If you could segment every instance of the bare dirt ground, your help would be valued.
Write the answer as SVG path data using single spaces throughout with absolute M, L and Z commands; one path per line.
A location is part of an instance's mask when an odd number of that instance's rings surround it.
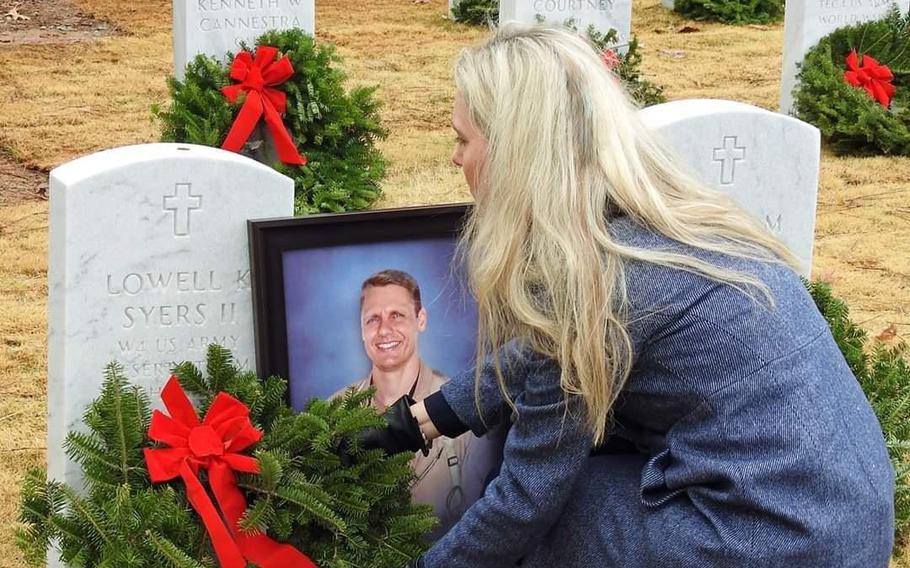
M 113 146 L 155 141 L 159 133 L 149 106 L 167 102 L 165 78 L 171 71 L 171 3 L 167 0 L 136 2 L 113 0 L 0 0 L 0 568 L 24 566 L 11 535 L 17 511 L 18 488 L 26 468 L 43 465 L 45 455 L 46 373 L 47 170 L 79 156 Z M 448 124 L 453 95 L 449 71 L 460 48 L 481 39 L 485 30 L 450 23 L 445 17 L 446 0 L 414 5 L 410 0 L 317 0 L 317 39 L 337 44 L 352 84 L 378 84 L 384 123 L 391 133 L 381 148 L 391 162 L 380 207 L 460 201 L 469 199 L 460 174 L 449 162 L 453 135 Z M 823 153 L 812 276 L 831 282 L 836 293 L 848 301 L 853 317 L 871 333 L 892 342 L 910 338 L 910 160 L 903 158 L 843 158 Z M 782 25 L 736 27 L 684 20 L 660 7 L 660 0 L 633 0 L 633 29 L 641 43 L 647 77 L 664 86 L 670 99 L 697 97 L 733 99 L 776 110 L 783 32 Z
M 67 0 L 0 0 L 0 46 L 7 44 L 16 45 L 57 44 L 70 43 L 89 40 L 114 34 L 116 30 L 109 23 L 97 20 L 82 12 L 76 4 Z
M 47 199 L 47 172 L 32 168 L 28 168 L 19 163 L 0 155 L 0 205 L 13 205 L 22 201 Z

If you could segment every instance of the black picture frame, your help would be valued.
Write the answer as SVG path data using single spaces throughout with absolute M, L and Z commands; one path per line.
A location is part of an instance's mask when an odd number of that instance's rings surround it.
M 248 221 L 256 364 L 256 371 L 260 377 L 276 375 L 290 380 L 283 257 L 287 252 L 307 248 L 445 237 L 457 238 L 472 205 L 463 203 L 376 210 L 358 212 Z
M 293 410 L 303 410 L 312 398 L 329 398 L 351 386 L 369 384 L 373 376 L 362 319 L 363 283 L 371 276 L 390 269 L 408 272 L 418 284 L 424 324 L 419 345 L 421 367 L 432 370 L 430 383 L 458 376 L 472 380 L 476 344 L 477 306 L 468 292 L 465 270 L 457 261 L 456 243 L 472 207 L 468 203 L 248 221 L 257 374 L 261 377 L 276 375 L 288 380 L 287 399 Z M 446 438 L 436 443 L 428 455 L 414 457 L 415 484 L 411 489 L 414 501 L 431 504 L 441 523 L 427 538 L 441 537 L 482 494 L 487 483 L 499 471 L 505 430 L 499 427 L 480 439 L 467 432 L 454 440 Z M 422 378 L 419 371 L 412 390 Z

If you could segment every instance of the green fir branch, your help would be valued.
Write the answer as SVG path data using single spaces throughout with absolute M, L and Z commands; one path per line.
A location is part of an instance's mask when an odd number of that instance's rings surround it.
M 267 527 L 271 525 L 275 515 L 275 509 L 270 498 L 267 497 L 258 501 L 244 512 L 238 523 L 239 530 L 246 534 L 257 534 L 265 531 Z
M 64 442 L 64 453 L 72 460 L 81 464 L 87 473 L 100 481 L 105 481 L 109 477 L 105 475 L 98 475 L 94 472 L 103 471 L 115 475 L 122 473 L 122 463 L 110 459 L 109 451 L 95 436 L 82 432 L 69 432 Z
M 73 518 L 90 528 L 90 531 L 87 536 L 89 540 L 94 540 L 98 539 L 108 546 L 114 545 L 113 539 L 108 532 L 108 528 L 104 525 L 106 524 L 96 504 L 89 500 L 85 499 L 79 495 L 70 486 L 62 485 L 61 490 L 67 498 L 68 505 Z
M 497 24 L 499 19 L 499 0 L 459 0 L 452 9 L 452 19 L 456 22 L 473 25 L 487 27 Z
M 183 389 L 189 393 L 198 397 L 204 398 L 209 396 L 212 390 L 205 378 L 196 366 L 188 362 L 182 362 L 174 367 L 174 373 Z
M 62 504 L 54 500 L 48 489 L 44 472 L 39 470 L 29 470 L 26 474 L 22 487 L 20 499 L 21 503 L 19 517 L 20 526 L 16 527 L 15 534 L 17 545 L 29 565 L 36 566 L 43 564 L 53 535 L 52 517 L 58 514 Z
M 166 562 L 166 566 L 177 568 L 207 568 L 207 566 L 191 557 L 184 551 L 168 539 L 152 531 L 146 531 L 145 535 L 153 548 L 160 558 Z
M 237 479 L 249 505 L 240 522 L 244 531 L 267 531 L 272 537 L 300 548 L 320 566 L 369 566 L 377 568 L 396 568 L 426 548 L 424 534 L 434 521 L 429 508 L 411 505 L 409 488 L 413 475 L 407 454 L 386 458 L 381 450 L 353 451 L 354 465 L 341 464 L 338 440 L 357 437 L 352 424 L 383 424 L 382 417 L 370 408 L 366 399 L 353 394 L 340 400 L 311 402 L 304 413 L 294 415 L 286 402 L 286 382 L 275 377 L 263 380 L 234 366 L 230 352 L 214 344 L 208 348 L 204 375 L 188 363 L 177 367 L 200 399 L 212 401 L 215 384 L 236 395 L 262 418 L 266 435 L 253 451 L 260 464 L 260 475 L 240 474 Z M 88 568 L 213 568 L 217 566 L 207 533 L 189 503 L 181 481 L 151 485 L 141 450 L 152 445 L 146 437 L 150 415 L 144 395 L 126 382 L 112 366 L 101 393 L 86 413 L 87 432 L 70 433 L 68 447 L 73 459 L 83 467 L 85 490 L 78 492 L 62 483 L 46 480 L 43 471 L 30 472 L 23 484 L 16 540 L 30 566 L 42 566 L 48 549 L 59 548 L 61 559 L 70 566 Z
M 784 17 L 784 0 L 675 0 L 674 11 L 695 20 L 703 20 L 716 21 L 733 24 L 761 24 L 779 21 Z
M 206 374 L 208 378 L 208 382 L 212 397 L 218 392 L 226 390 L 230 387 L 231 380 L 237 373 L 237 369 L 233 364 L 233 359 L 231 353 L 226 349 L 216 344 L 211 344 L 207 350 L 206 365 Z

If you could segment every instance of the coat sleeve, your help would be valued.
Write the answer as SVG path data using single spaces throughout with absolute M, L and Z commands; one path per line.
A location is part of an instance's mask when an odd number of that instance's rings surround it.
M 494 427 L 509 419 L 513 411 L 509 405 L 499 385 L 492 356 L 484 361 L 479 371 L 479 380 L 475 380 L 478 374 L 476 368 L 464 371 L 442 385 L 437 396 L 441 395 L 442 399 L 441 404 L 433 405 L 445 410 L 442 414 L 453 414 L 459 424 L 455 425 L 460 429 L 447 433 L 440 429 L 443 434 L 452 437 L 470 429 L 477 437 L 481 437 Z M 512 341 L 500 350 L 497 356 L 500 362 L 500 369 L 508 385 L 510 397 L 514 396 L 513 389 L 520 386 L 536 356 L 523 349 L 518 341 Z M 430 418 L 435 420 L 434 412 L 428 407 Z
M 546 532 L 559 518 L 592 447 L 592 436 L 585 426 L 581 399 L 576 396 L 566 396 L 561 388 L 559 367 L 551 361 L 540 359 L 535 362 L 524 361 L 522 378 L 513 372 L 509 378 L 514 387 L 510 390 L 517 412 L 506 439 L 501 473 L 488 487 L 483 497 L 473 504 L 457 524 L 425 554 L 421 564 L 427 568 L 489 568 L 515 565 L 528 550 L 537 537 Z M 477 420 L 472 384 L 470 397 L 463 388 L 442 389 L 447 401 L 466 424 L 477 430 L 485 430 Z M 485 372 L 481 374 L 481 396 L 499 390 L 494 377 Z M 487 408 L 487 402 L 481 401 L 481 409 Z

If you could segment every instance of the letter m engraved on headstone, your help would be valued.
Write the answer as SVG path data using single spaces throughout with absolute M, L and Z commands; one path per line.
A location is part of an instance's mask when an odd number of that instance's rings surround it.
M 782 231 L 782 214 L 779 214 L 775 217 L 769 214 L 765 214 L 765 221 L 766 225 L 771 232 L 778 234 Z
M 165 211 L 172 212 L 174 216 L 174 236 L 189 236 L 190 232 L 190 219 L 191 211 L 202 209 L 202 196 L 197 194 L 192 193 L 192 187 L 190 183 L 176 183 L 173 194 L 164 196 L 163 203 L 163 208 Z
M 724 136 L 722 146 L 713 148 L 713 161 L 721 164 L 721 184 L 726 185 L 734 184 L 736 163 L 745 160 L 745 146 L 738 146 L 738 140 L 736 136 Z

